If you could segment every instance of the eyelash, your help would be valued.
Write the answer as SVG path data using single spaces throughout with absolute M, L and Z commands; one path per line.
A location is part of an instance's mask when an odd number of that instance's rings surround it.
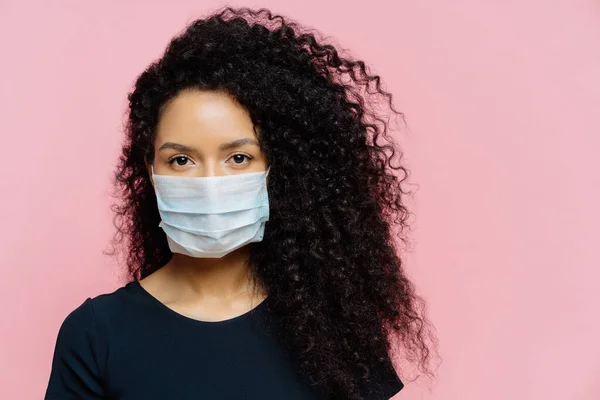
M 189 160 L 189 157 L 183 154 L 177 154 L 179 155 L 175 155 L 172 157 L 167 161 L 169 165 L 173 165 L 174 162 L 179 158 L 187 158 L 185 159 Z
M 177 154 L 179 155 L 175 155 L 168 160 L 168 164 L 171 165 L 179 158 L 186 158 L 187 160 L 191 160 L 190 159 L 187 155 L 183 154 Z M 246 157 L 248 161 L 252 160 L 253 159 L 252 157 L 242 153 L 235 153 L 237 154 L 233 154 L 230 158 L 241 155 L 242 156 Z M 236 164 L 239 165 L 243 165 L 241 164 Z

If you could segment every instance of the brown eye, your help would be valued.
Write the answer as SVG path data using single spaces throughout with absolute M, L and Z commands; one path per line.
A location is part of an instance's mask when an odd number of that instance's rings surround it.
M 234 163 L 239 165 L 243 164 L 245 159 L 251 160 L 249 159 L 252 159 L 248 156 L 243 154 L 236 154 L 231 157 L 234 162 Z
M 178 166 L 185 166 L 189 160 L 190 159 L 186 156 L 185 156 L 182 155 L 171 158 L 168 163 L 172 165 L 175 164 Z

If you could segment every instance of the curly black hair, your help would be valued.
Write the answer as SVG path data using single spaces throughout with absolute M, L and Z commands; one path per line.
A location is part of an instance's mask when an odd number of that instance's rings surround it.
M 398 162 L 401 152 L 388 133 L 388 123 L 376 109 L 378 95 L 396 116 L 403 116 L 393 107 L 391 94 L 382 89 L 379 75 L 371 75 L 363 61 L 353 59 L 319 38 L 317 33 L 266 9 L 223 7 L 206 18 L 193 21 L 169 43 L 163 55 L 139 76 L 130 96 L 125 141 L 114 178 L 118 200 L 113 206 L 117 231 L 113 243 L 125 250 L 128 278 L 140 281 L 167 263 L 172 255 L 161 227 L 155 194 L 144 161 L 153 159 L 155 131 L 161 108 L 183 89 L 219 90 L 228 93 L 247 108 L 257 133 L 258 141 L 271 167 L 268 184 L 270 215 L 262 242 L 253 243 L 249 262 L 253 278 L 260 282 L 275 301 L 286 345 L 304 376 L 323 390 L 326 399 L 362 399 L 361 388 L 378 382 L 377 372 L 385 366 L 396 342 L 404 358 L 429 375 L 433 347 L 431 328 L 425 316 L 424 303 L 405 274 L 399 246 L 406 242 L 409 213 L 406 204 L 408 170 Z

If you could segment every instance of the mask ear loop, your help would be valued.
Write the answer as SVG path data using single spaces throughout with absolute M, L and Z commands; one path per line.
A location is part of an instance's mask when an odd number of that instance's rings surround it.
M 265 174 L 265 177 L 268 176 L 269 172 L 271 168 L 270 165 Z
M 154 189 L 155 186 L 154 183 L 154 175 L 153 164 L 151 164 L 151 172 L 150 181 Z

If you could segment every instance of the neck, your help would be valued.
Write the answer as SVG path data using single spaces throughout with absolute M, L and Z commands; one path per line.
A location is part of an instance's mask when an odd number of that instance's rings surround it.
M 175 253 L 170 261 L 163 267 L 171 278 L 170 280 L 184 291 L 191 291 L 202 297 L 209 297 L 227 300 L 242 296 L 255 295 L 252 285 L 252 281 L 248 262 L 250 253 L 250 246 L 245 246 L 232 252 L 221 258 L 197 258 Z

